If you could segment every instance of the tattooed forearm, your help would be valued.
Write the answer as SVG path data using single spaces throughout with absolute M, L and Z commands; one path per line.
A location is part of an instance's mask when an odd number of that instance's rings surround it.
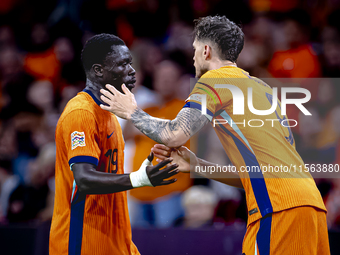
M 166 120 L 155 118 L 146 113 L 138 107 L 131 116 L 131 119 L 130 119 L 135 126 L 137 128 L 143 133 L 150 138 L 159 143 L 163 143 L 163 141 L 169 139 L 169 135 L 166 131 L 166 126 L 169 125 L 170 120 Z M 161 136 L 160 134 L 161 130 L 163 131 Z
M 131 116 L 131 120 L 133 123 L 139 130 L 150 138 L 159 143 L 162 143 L 171 147 L 176 147 L 184 144 L 188 139 L 210 121 L 199 111 L 195 109 L 185 108 L 182 109 L 174 120 L 166 120 L 153 117 L 141 110 L 142 109 L 137 108 Z

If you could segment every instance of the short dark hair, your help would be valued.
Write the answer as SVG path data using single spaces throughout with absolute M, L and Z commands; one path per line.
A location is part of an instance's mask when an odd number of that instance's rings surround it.
M 195 25 L 194 30 L 194 35 L 197 41 L 203 41 L 208 40 L 216 44 L 219 49 L 220 53 L 220 58 L 223 60 L 228 60 L 234 62 L 236 61 L 240 53 L 243 48 L 244 42 L 244 34 L 241 29 L 241 28 L 224 16 L 215 15 L 217 16 L 209 16 L 200 18 L 194 20 Z
M 114 45 L 118 46 L 121 45 L 125 45 L 124 41 L 115 35 L 102 33 L 102 34 L 95 35 L 86 42 L 82 51 L 81 57 L 84 68 L 86 72 L 90 70 L 93 64 L 103 64 L 107 56 L 113 52 L 112 46 Z

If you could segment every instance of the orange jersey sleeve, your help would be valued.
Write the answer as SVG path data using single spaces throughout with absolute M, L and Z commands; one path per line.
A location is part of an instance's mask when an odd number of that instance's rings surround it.
M 75 163 L 91 163 L 97 167 L 101 151 L 98 144 L 99 136 L 96 122 L 93 114 L 86 110 L 79 110 L 79 109 L 71 112 L 63 119 L 62 128 L 63 141 L 65 142 L 65 147 L 68 160 L 70 166 Z
M 222 107 L 222 104 L 229 104 L 232 99 L 232 95 L 229 90 L 216 88 L 215 84 L 227 83 L 226 79 L 222 79 L 216 76 L 215 72 L 207 72 L 198 80 L 189 97 L 186 101 L 186 105 L 183 107 L 188 107 L 197 109 L 201 111 L 205 108 L 206 113 L 206 117 L 211 121 L 216 111 Z M 223 97 L 223 102 L 221 101 Z

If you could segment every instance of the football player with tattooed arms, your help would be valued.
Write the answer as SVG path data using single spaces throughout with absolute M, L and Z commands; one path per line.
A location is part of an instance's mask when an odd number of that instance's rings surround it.
M 255 115 L 246 106 L 243 115 L 233 114 L 234 100 L 231 90 L 214 85 L 217 84 L 227 84 L 246 95 L 248 88 L 252 88 L 252 101 L 255 109 L 266 110 L 271 108 L 273 99 L 273 89 L 258 78 L 250 76 L 247 72 L 237 67 L 236 61 L 244 45 L 244 35 L 240 27 L 223 16 L 207 17 L 196 20 L 194 31 L 194 64 L 198 80 L 183 108 L 174 120 L 166 120 L 152 117 L 137 107 L 133 94 L 122 84 L 123 93 L 109 85 L 105 85 L 108 90 L 101 90 L 101 99 L 107 104 L 100 107 L 114 113 L 118 116 L 129 120 L 143 133 L 160 144 L 154 146 L 153 151 L 161 159 L 171 156 L 183 172 L 195 172 L 195 166 L 216 166 L 216 164 L 197 158 L 193 153 L 183 146 L 202 127 L 211 122 L 229 158 L 239 172 L 225 172 L 223 178 L 205 176 L 226 184 L 244 188 L 246 195 L 248 214 L 247 230 L 243 243 L 243 254 L 250 255 L 258 254 L 262 255 L 319 254 L 330 254 L 326 218 L 326 210 L 321 196 L 311 175 L 307 172 L 267 172 L 257 171 L 251 172 L 239 171 L 247 167 L 274 166 L 305 165 L 295 148 L 295 143 L 290 128 L 282 126 L 279 121 L 273 121 L 273 125 L 265 125 L 261 127 L 250 127 L 241 123 L 254 119 L 265 121 L 266 119 L 285 120 L 287 116 L 282 116 L 279 102 L 274 112 L 268 115 Z M 202 105 L 206 106 L 206 114 L 202 114 Z
M 172 159 L 166 159 L 154 167 L 151 163 L 153 156 L 152 152 L 141 166 L 139 170 L 130 174 L 124 174 L 124 142 L 121 128 L 115 115 L 101 109 L 99 105 L 104 103 L 100 100 L 100 91 L 108 82 L 120 90 L 122 82 L 126 84 L 130 91 L 134 86 L 135 81 L 135 71 L 131 65 L 132 58 L 128 48 L 120 38 L 109 34 L 101 34 L 93 37 L 86 42 L 82 52 L 82 60 L 86 75 L 86 88 L 68 102 L 58 122 L 56 130 L 56 145 L 57 149 L 55 177 L 56 186 L 54 210 L 50 234 L 50 244 L 49 249 L 50 255 L 110 255 L 115 254 L 136 255 L 140 253 L 132 241 L 130 222 L 127 205 L 126 190 L 147 186 L 157 186 L 170 184 L 176 181 L 176 179 L 165 180 L 178 173 L 177 164 L 170 164 Z

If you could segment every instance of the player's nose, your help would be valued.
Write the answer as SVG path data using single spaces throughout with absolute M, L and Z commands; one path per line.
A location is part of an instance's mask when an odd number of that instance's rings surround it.
M 134 76 L 136 73 L 135 69 L 130 65 L 129 75 Z

